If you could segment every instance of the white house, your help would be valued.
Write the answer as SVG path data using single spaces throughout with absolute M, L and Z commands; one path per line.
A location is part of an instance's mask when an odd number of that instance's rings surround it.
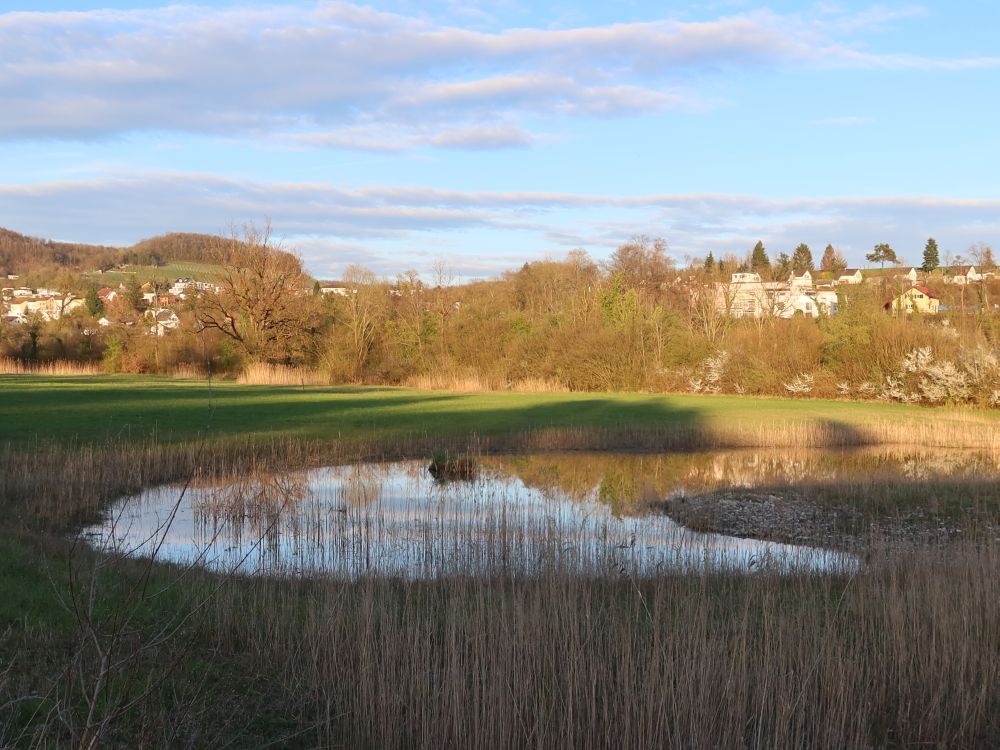
M 760 317 L 771 312 L 772 308 L 772 301 L 758 273 L 732 273 L 730 283 L 717 283 L 715 305 L 717 310 L 734 317 Z
M 793 272 L 789 280 L 789 285 L 792 290 L 805 290 L 812 289 L 814 284 L 813 278 L 810 271 L 806 269 L 801 276 L 796 276 Z
M 348 296 L 351 291 L 349 288 L 340 286 L 321 286 L 320 291 L 322 295 L 327 295 L 332 294 L 340 296 Z
M 974 266 L 963 266 L 943 269 L 944 274 L 943 279 L 945 284 L 964 285 L 981 281 L 983 277 Z
M 828 290 L 818 290 L 815 294 L 815 300 L 821 311 L 827 315 L 834 315 L 838 313 L 839 309 L 839 303 L 837 294 L 835 291 L 827 289 Z
M 9 315 L 25 319 L 32 315 L 36 314 L 45 320 L 56 320 L 78 308 L 82 307 L 85 303 L 82 299 L 74 298 L 51 297 L 22 299 L 9 305 Z
M 176 329 L 180 324 L 180 320 L 174 311 L 164 308 L 154 310 L 147 311 L 147 318 L 154 324 L 149 328 L 150 333 L 159 336 L 164 336 L 168 331 Z
M 808 295 L 796 290 L 779 293 L 776 298 L 776 314 L 782 318 L 790 318 L 798 314 L 814 318 L 818 317 L 820 313 L 819 307 L 814 299 Z
M 853 285 L 862 284 L 864 279 L 860 268 L 847 268 L 836 279 L 836 284 L 842 284 Z

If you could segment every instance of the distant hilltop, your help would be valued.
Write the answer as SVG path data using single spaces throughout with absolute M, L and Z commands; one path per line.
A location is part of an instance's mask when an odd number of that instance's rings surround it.
M 221 236 L 191 233 L 170 233 L 142 240 L 129 247 L 119 247 L 55 241 L 28 236 L 0 227 L 0 276 L 11 274 L 18 275 L 55 267 L 69 268 L 76 271 L 106 271 L 130 265 L 157 266 L 172 262 L 215 263 L 225 260 L 232 240 Z

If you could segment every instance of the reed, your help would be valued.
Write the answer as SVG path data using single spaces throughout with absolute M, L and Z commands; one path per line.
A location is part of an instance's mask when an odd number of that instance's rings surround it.
M 244 368 L 237 378 L 238 383 L 252 385 L 293 386 L 321 386 L 330 384 L 329 378 L 316 370 L 278 365 L 266 363 L 251 363 Z
M 322 740 L 372 747 L 713 747 L 828 748 L 883 746 L 993 747 L 1000 739 L 1000 659 L 1000 583 L 997 551 L 973 548 L 928 550 L 902 559 L 879 561 L 854 578 L 705 575 L 644 580 L 552 574 L 533 580 L 457 578 L 421 583 L 367 579 L 351 585 L 325 580 L 296 590 L 269 584 L 227 587 L 216 601 L 215 621 L 222 644 L 240 643 L 286 667 L 283 686 L 328 708 L 315 732 Z M 314 602 L 302 612 L 303 596 Z
M 66 360 L 58 360 L 38 362 L 31 362 L 10 358 L 0 357 L 0 375 L 38 375 L 64 377 L 90 377 L 105 373 L 100 364 Z
M 528 378 L 516 380 L 495 380 L 486 378 L 476 372 L 459 373 L 439 372 L 411 376 L 404 383 L 405 387 L 423 390 L 467 393 L 498 392 L 544 393 L 549 392 L 567 393 L 571 390 L 557 380 L 548 378 Z

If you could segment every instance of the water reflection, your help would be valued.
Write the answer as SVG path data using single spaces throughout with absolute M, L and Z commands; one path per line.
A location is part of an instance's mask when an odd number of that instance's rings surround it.
M 553 497 L 562 497 L 581 502 L 591 499 L 596 488 L 600 500 L 624 514 L 653 501 L 681 495 L 702 493 L 720 489 L 830 485 L 861 482 L 870 483 L 918 482 L 924 480 L 979 480 L 1000 477 L 1000 454 L 983 451 L 933 449 L 925 450 L 890 447 L 876 447 L 850 450 L 752 450 L 659 454 L 557 454 L 483 458 L 485 462 L 497 471 L 518 477 L 525 485 Z
M 989 453 L 874 449 L 855 451 L 738 451 L 697 454 L 572 454 L 482 458 L 479 474 L 473 481 L 437 482 L 429 474 L 426 461 L 352 465 L 288 474 L 244 477 L 218 485 L 194 485 L 183 495 L 177 486 L 155 488 L 115 504 L 103 523 L 85 531 L 92 543 L 137 555 L 157 554 L 163 559 L 249 573 L 292 575 L 330 574 L 352 578 L 365 575 L 421 577 L 493 573 L 532 574 L 551 568 L 589 572 L 654 573 L 711 569 L 843 570 L 855 565 L 851 557 L 828 551 L 695 532 L 682 528 L 663 515 L 636 513 L 651 501 L 714 489 L 864 481 L 889 482 L 994 477 L 1000 474 L 997 456 Z

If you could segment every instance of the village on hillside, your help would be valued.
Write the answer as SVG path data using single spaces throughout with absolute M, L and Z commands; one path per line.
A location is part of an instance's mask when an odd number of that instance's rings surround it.
M 739 272 L 731 274 L 730 280 L 716 282 L 714 289 L 716 311 L 735 317 L 766 317 L 789 318 L 798 315 L 815 318 L 821 315 L 835 315 L 838 311 L 839 288 L 864 284 L 883 285 L 885 300 L 883 307 L 888 312 L 935 314 L 949 309 L 941 307 L 941 297 L 931 286 L 930 275 L 915 267 L 884 272 L 878 270 L 866 271 L 860 268 L 847 268 L 839 272 L 814 274 L 807 269 L 797 276 L 793 271 L 785 281 L 765 281 L 758 272 Z M 963 287 L 997 277 L 995 271 L 982 272 L 972 265 L 936 269 L 933 283 Z
M 811 318 L 836 315 L 844 289 L 860 285 L 882 285 L 885 312 L 932 314 L 948 311 L 949 307 L 942 304 L 937 285 L 968 287 L 997 277 L 995 270 L 981 270 L 972 264 L 938 269 L 929 274 L 914 267 L 887 270 L 848 268 L 835 272 L 792 271 L 785 280 L 766 280 L 759 272 L 741 271 L 730 274 L 729 281 L 713 281 L 710 290 L 716 311 L 734 318 L 772 317 L 785 319 L 797 316 Z M 114 286 L 95 287 L 89 292 L 62 290 L 41 286 L 33 287 L 21 286 L 17 275 L 9 274 L 0 290 L 2 321 L 10 325 L 22 325 L 33 319 L 51 322 L 84 310 L 96 316 L 100 328 L 136 325 L 135 310 L 142 312 L 141 322 L 149 334 L 162 336 L 180 326 L 180 309 L 206 291 L 222 292 L 217 283 L 181 277 L 166 283 L 147 282 L 130 286 L 124 281 Z M 316 292 L 324 296 L 348 297 L 356 290 L 350 283 L 340 282 L 316 282 Z M 680 275 L 671 282 L 693 298 L 705 294 L 704 283 L 697 283 L 692 276 Z M 403 293 L 390 285 L 388 295 L 398 297 Z
M 217 284 L 185 278 L 175 279 L 167 288 L 148 282 L 137 286 L 132 290 L 123 282 L 115 286 L 94 287 L 88 292 L 61 290 L 39 286 L 34 288 L 16 285 L 19 276 L 11 274 L 7 276 L 7 284 L 0 289 L 3 322 L 12 325 L 22 325 L 34 320 L 46 322 L 59 320 L 76 312 L 84 312 L 96 317 L 98 326 L 103 329 L 116 326 L 131 327 L 138 325 L 151 335 L 161 336 L 179 327 L 178 306 L 209 290 L 217 292 L 222 289 Z M 134 311 L 142 312 L 137 324 Z

